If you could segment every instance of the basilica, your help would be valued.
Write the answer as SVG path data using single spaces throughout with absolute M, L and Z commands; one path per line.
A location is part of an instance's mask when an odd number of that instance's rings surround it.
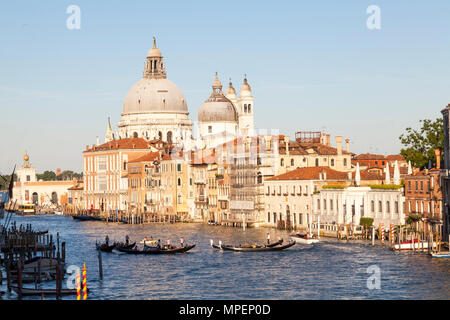
M 230 80 L 229 86 L 224 94 L 222 86 L 217 74 L 213 83 L 211 94 L 201 106 L 198 113 L 198 133 L 193 136 L 193 122 L 189 117 L 188 106 L 185 97 L 179 88 L 171 81 L 167 79 L 165 66 L 161 52 L 156 45 L 156 41 L 154 37 L 153 46 L 147 55 L 142 78 L 127 93 L 124 100 L 121 118 L 118 124 L 118 132 L 114 132 L 109 122 L 105 138 L 105 143 L 114 139 L 135 138 L 143 138 L 148 141 L 160 140 L 189 149 L 213 147 L 217 145 L 233 139 L 239 135 L 250 136 L 254 135 L 254 99 L 246 77 L 244 78 L 239 97 Z

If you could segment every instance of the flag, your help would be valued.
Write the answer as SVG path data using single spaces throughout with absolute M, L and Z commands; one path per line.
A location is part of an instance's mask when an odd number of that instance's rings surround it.
M 13 172 L 11 176 L 10 183 L 8 188 L 8 192 L 9 200 L 13 201 L 12 200 L 13 196 L 14 177 L 14 175 L 16 166 L 14 166 Z

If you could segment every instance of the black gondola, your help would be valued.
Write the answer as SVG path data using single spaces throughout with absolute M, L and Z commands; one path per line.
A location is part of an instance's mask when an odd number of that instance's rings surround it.
M 112 251 L 116 246 L 116 244 L 110 245 L 108 245 L 106 243 L 99 245 L 100 244 L 96 244 L 96 249 L 101 251 L 104 252 L 112 252 Z
M 178 247 L 169 249 L 165 247 L 161 248 L 155 247 L 146 247 L 142 250 L 138 250 L 137 248 L 131 249 L 127 249 L 119 247 L 116 249 L 118 250 L 125 253 L 130 254 L 140 254 L 144 255 L 157 254 L 169 254 L 184 253 L 190 250 L 196 246 L 195 244 L 191 245 L 187 245 L 183 247 Z
M 244 252 L 261 252 L 276 251 L 280 251 L 288 248 L 294 245 L 295 245 L 295 241 L 292 241 L 284 245 L 277 245 L 270 247 L 266 246 L 250 245 L 241 245 L 238 247 L 236 247 L 228 245 L 216 245 L 212 243 L 211 246 L 216 249 L 227 251 Z
M 132 249 L 136 246 L 136 242 L 130 244 L 122 243 L 116 243 L 116 247 L 117 249 L 121 248 L 126 249 Z

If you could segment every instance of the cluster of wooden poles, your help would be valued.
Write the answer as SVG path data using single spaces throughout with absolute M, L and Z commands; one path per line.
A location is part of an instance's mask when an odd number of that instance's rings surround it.
M 1 258 L 1 263 L 6 271 L 6 277 L 5 279 L 0 269 L 0 285 L 4 279 L 7 281 L 8 292 L 11 292 L 12 287 L 16 289 L 18 295 L 18 299 L 22 299 L 22 295 L 23 283 L 35 283 L 35 290 L 41 282 L 46 281 L 56 280 L 56 297 L 58 300 L 61 296 L 61 287 L 64 276 L 64 270 L 66 254 L 66 246 L 65 242 L 60 242 L 59 232 L 54 242 L 53 236 L 46 231 L 36 231 L 32 230 L 31 225 L 21 226 L 16 229 L 14 224 L 9 230 L 2 229 Z M 13 282 L 18 285 L 13 287 Z

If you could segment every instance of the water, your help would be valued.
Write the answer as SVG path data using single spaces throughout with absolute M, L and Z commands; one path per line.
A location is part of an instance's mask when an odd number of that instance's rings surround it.
M 68 217 L 50 216 L 30 217 L 12 216 L 18 225 L 32 222 L 34 229 L 48 230 L 55 235 L 59 230 L 62 241 L 66 241 L 66 264 L 81 266 L 85 261 L 87 269 L 87 282 L 90 289 L 89 299 L 450 299 L 450 259 L 436 259 L 423 254 L 414 254 L 410 252 L 394 252 L 378 245 L 373 248 L 369 242 L 339 242 L 331 238 L 313 246 L 297 245 L 281 252 L 249 253 L 220 252 L 209 247 L 210 239 L 222 240 L 224 244 L 245 242 L 264 241 L 269 231 L 273 240 L 280 236 L 288 241 L 288 232 L 269 229 L 247 229 L 244 233 L 241 229 L 193 224 L 173 224 L 127 225 L 98 222 L 80 222 Z M 111 241 L 118 240 L 123 241 L 128 233 L 131 241 L 139 241 L 148 236 L 165 241 L 169 237 L 174 245 L 182 235 L 186 243 L 197 243 L 196 247 L 187 254 L 173 255 L 152 255 L 148 256 L 107 253 L 102 253 L 104 280 L 99 280 L 97 252 L 95 248 L 95 241 L 103 241 L 107 233 Z M 381 274 L 381 289 L 368 290 L 367 279 L 372 275 L 367 273 L 367 268 L 373 265 L 379 266 Z M 3 299 L 15 299 L 15 294 L 5 294 Z M 55 288 L 54 281 L 43 286 Z M 0 290 L 7 291 L 4 284 Z

